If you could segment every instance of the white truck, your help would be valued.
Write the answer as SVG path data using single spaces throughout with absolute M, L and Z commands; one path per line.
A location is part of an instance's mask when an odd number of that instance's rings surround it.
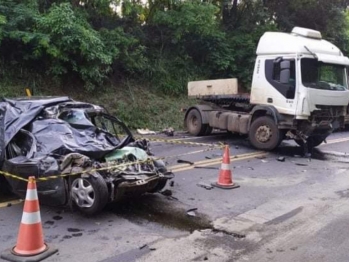
M 213 128 L 248 135 L 251 143 L 256 149 L 271 150 L 277 147 L 283 139 L 290 138 L 306 148 L 319 146 L 333 130 L 344 126 L 344 120 L 349 99 L 346 67 L 349 66 L 349 61 L 335 45 L 323 39 L 320 32 L 305 28 L 295 27 L 291 33 L 266 32 L 259 41 L 250 94 L 239 94 L 237 79 L 226 79 L 188 82 L 188 97 L 200 99 L 202 103 L 191 107 L 186 110 L 184 123 L 190 134 L 198 136 L 209 135 Z

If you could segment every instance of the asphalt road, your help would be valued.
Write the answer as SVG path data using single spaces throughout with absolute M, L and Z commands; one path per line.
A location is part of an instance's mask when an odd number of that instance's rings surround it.
M 202 143 L 204 145 L 152 142 L 152 150 L 156 156 L 166 157 L 166 161 L 175 173 L 174 184 L 166 188 L 172 192 L 171 196 L 159 194 L 145 195 L 137 199 L 128 199 L 121 203 L 111 204 L 99 215 L 94 217 L 85 217 L 67 208 L 56 208 L 41 206 L 41 214 L 46 242 L 59 248 L 59 252 L 45 261 L 85 261 L 151 262 L 164 261 L 168 262 L 187 261 L 273 261 L 277 262 L 300 261 L 349 261 L 349 256 L 347 252 L 349 228 L 349 204 L 349 157 L 345 154 L 349 147 L 349 132 L 338 132 L 328 138 L 327 144 L 323 144 L 314 150 L 312 159 L 301 158 L 302 150 L 292 141 L 285 141 L 278 150 L 268 153 L 257 151 L 251 148 L 245 137 L 217 134 L 202 138 L 187 137 L 181 134 L 171 138 L 178 141 Z M 23 204 L 16 201 L 8 207 L 9 199 L 0 198 L 0 251 L 15 245 Z M 214 188 L 209 190 L 197 184 L 208 185 L 217 180 L 221 161 L 222 150 L 209 147 L 213 143 L 228 143 L 230 147 L 234 182 L 239 184 L 240 188 L 229 190 Z M 178 163 L 178 160 L 190 161 L 195 164 Z M 284 155 L 285 161 L 281 162 L 276 159 Z

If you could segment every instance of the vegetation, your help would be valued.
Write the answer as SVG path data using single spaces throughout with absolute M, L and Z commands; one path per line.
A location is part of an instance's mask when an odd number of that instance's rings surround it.
M 181 115 L 176 119 L 170 118 L 182 107 L 190 103 L 183 98 L 186 93 L 186 85 L 188 81 L 215 78 L 237 77 L 241 85 L 247 90 L 251 80 L 256 46 L 261 35 L 266 31 L 289 31 L 295 26 L 302 26 L 321 31 L 324 37 L 335 43 L 348 55 L 349 49 L 349 31 L 347 7 L 349 0 L 232 0 L 186 0 L 125 0 L 121 1 L 109 0 L 1 0 L 0 5 L 0 87 L 3 95 L 17 95 L 26 86 L 34 87 L 40 94 L 67 94 L 84 99 L 110 104 L 125 119 L 133 122 L 134 127 L 145 127 L 147 123 L 151 123 L 148 127 L 159 128 L 171 125 L 178 126 Z M 181 101 L 182 105 L 178 105 L 175 101 Z

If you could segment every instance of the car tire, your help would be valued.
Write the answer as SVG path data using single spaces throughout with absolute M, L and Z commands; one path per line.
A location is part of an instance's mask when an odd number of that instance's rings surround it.
M 190 110 L 186 118 L 186 125 L 189 132 L 191 134 L 195 136 L 201 136 L 206 134 L 207 127 L 208 125 L 202 123 L 202 117 L 200 113 L 197 109 L 193 109 L 191 110 Z
M 81 212 L 86 215 L 93 215 L 98 213 L 105 207 L 107 203 L 109 198 L 109 194 L 107 185 L 104 179 L 101 175 L 97 173 L 96 176 L 92 175 L 85 177 L 78 177 L 73 180 L 71 185 L 70 194 L 72 201 L 73 205 Z
M 159 180 L 156 186 L 147 192 L 151 193 L 155 193 L 160 191 L 164 189 L 167 183 L 167 179 L 159 179 Z M 165 174 L 168 171 L 166 167 L 165 166 L 164 162 L 161 160 L 154 160 L 154 163 L 157 168 L 158 172 Z
M 250 127 L 249 134 L 249 139 L 252 145 L 256 148 L 262 150 L 272 150 L 276 148 L 281 143 L 282 139 L 281 140 L 282 135 L 275 122 L 271 117 L 265 116 L 261 116 L 263 117 L 259 117 L 253 121 Z
M 167 181 L 168 180 L 159 180 L 157 185 L 152 189 L 147 192 L 150 193 L 156 193 L 161 191 L 166 187 Z

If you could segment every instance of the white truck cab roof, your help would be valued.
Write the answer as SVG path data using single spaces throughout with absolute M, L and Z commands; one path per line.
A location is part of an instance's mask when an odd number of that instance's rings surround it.
M 343 55 L 339 48 L 327 41 L 322 39 L 320 32 L 313 30 L 299 27 L 295 27 L 291 33 L 269 32 L 264 33 L 260 40 L 256 51 L 257 55 L 278 55 L 276 56 L 291 54 L 304 54 L 311 55 L 315 54 L 319 61 L 335 64 L 339 64 L 349 66 L 349 59 Z

